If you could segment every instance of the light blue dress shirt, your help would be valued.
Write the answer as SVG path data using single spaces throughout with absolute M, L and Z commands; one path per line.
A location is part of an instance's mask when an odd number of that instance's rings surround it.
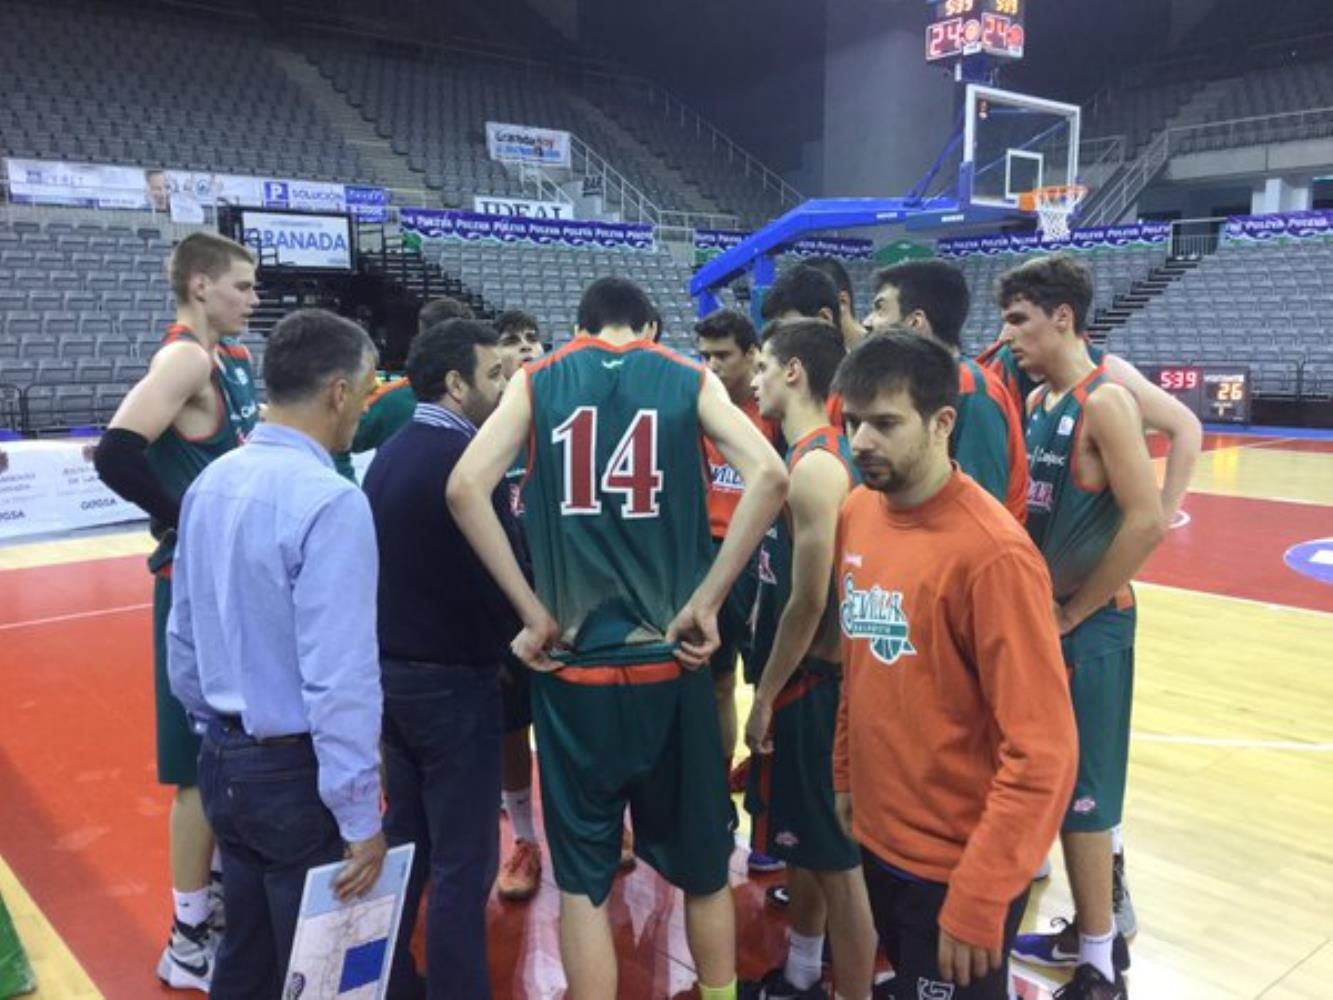
M 347 842 L 364 840 L 380 830 L 379 748 L 382 706 L 376 623 L 378 557 L 371 511 L 363 491 L 337 474 L 327 450 L 307 435 L 282 425 L 260 424 L 245 445 L 207 466 L 184 496 L 172 579 L 173 601 L 168 623 L 168 671 L 172 690 L 193 718 L 203 720 L 220 714 L 239 715 L 248 734 L 258 739 L 309 732 L 317 758 L 319 792 Z

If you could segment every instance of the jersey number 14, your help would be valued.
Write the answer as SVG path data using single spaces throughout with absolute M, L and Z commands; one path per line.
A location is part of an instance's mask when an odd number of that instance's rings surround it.
M 552 431 L 552 443 L 563 447 L 563 480 L 562 515 L 594 515 L 602 513 L 602 497 L 619 493 L 624 499 L 619 516 L 626 518 L 657 517 L 660 511 L 659 496 L 663 488 L 663 474 L 658 467 L 657 438 L 658 411 L 651 409 L 639 409 L 620 439 L 599 478 L 597 466 L 598 407 L 584 406 L 576 409 L 568 419 Z

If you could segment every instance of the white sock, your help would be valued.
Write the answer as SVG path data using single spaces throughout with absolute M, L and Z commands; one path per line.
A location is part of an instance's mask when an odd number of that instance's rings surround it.
M 210 915 L 209 898 L 209 892 L 206 888 L 197 891 L 183 892 L 172 889 L 175 918 L 179 923 L 191 926 L 197 926 L 207 921 Z
M 822 958 L 824 935 L 807 936 L 791 931 L 789 938 L 789 948 L 785 968 L 785 976 L 792 985 L 801 990 L 807 990 L 821 980 L 822 972 Z
M 532 787 L 513 791 L 501 791 L 504 808 L 510 819 L 516 840 L 523 840 L 533 843 L 537 842 L 532 806 Z
M 1115 983 L 1115 971 L 1113 961 L 1113 946 L 1115 931 L 1114 926 L 1103 935 L 1096 936 L 1079 933 L 1079 964 L 1091 964 L 1106 977 L 1108 982 Z
M 1122 854 L 1124 849 L 1123 840 L 1123 825 L 1117 825 L 1111 829 L 1111 837 L 1113 854 Z

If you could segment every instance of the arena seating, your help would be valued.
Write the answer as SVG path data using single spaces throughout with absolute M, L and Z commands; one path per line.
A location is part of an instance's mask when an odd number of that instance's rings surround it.
M 471 193 L 524 195 L 521 185 L 487 155 L 484 129 L 488 120 L 569 130 L 605 159 L 661 209 L 717 213 L 725 210 L 680 176 L 653 163 L 649 151 L 616 133 L 565 90 L 555 72 L 541 67 L 513 66 L 440 52 L 424 59 L 407 54 L 386 55 L 338 40 L 311 38 L 305 51 L 332 83 L 414 169 L 423 173 L 425 186 L 441 191 L 446 204 L 470 206 Z
M 219 17 L 206 20 L 159 12 L 151 18 L 105 8 L 56 0 L 39 6 L 16 2 L 0 3 L 0 155 L 253 174 L 316 180 L 375 181 L 358 155 L 269 58 L 255 29 Z
M 1112 348 L 1141 363 L 1234 362 L 1251 365 L 1259 395 L 1329 398 L 1333 391 L 1333 344 L 1328 317 L 1333 316 L 1333 240 L 1295 242 L 1223 243 L 1215 255 L 1203 257 L 1198 268 L 1190 272 L 1111 335 Z

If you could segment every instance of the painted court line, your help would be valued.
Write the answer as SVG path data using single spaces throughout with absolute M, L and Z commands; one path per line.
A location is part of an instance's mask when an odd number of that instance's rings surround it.
M 1178 735 L 1134 732 L 1132 738 L 1137 741 L 1151 743 L 1234 749 L 1275 750 L 1314 753 L 1333 753 L 1333 742 L 1313 742 Z
M 1261 497 L 1248 493 L 1215 489 L 1199 488 L 1191 487 L 1188 494 L 1202 494 L 1227 498 L 1312 506 L 1319 507 L 1326 507 L 1333 506 L 1333 502 L 1306 498 L 1298 498 L 1271 496 L 1266 495 Z
M 151 603 L 138 604 L 76 613 L 4 624 L 0 624 L 0 631 L 4 631 L 73 621 L 143 610 L 151 608 Z
M 1212 598 L 1229 601 L 1235 601 L 1274 611 L 1285 611 L 1333 618 L 1333 612 L 1236 596 L 1228 594 L 1152 582 L 1135 579 L 1132 584 L 1136 589 L 1141 588 L 1156 589 L 1194 596 Z

